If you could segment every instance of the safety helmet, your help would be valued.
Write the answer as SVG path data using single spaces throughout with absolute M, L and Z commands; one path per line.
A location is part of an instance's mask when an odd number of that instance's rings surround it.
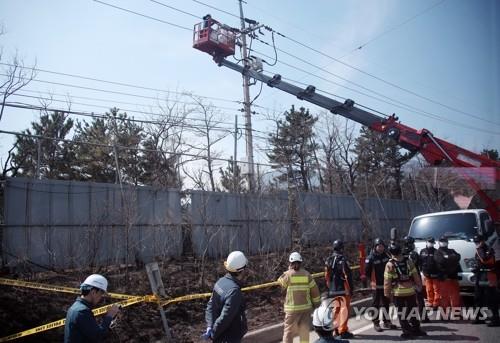
M 415 240 L 413 237 L 409 236 L 405 236 L 403 239 L 403 242 L 407 245 L 409 245 L 414 244 Z
M 230 272 L 239 272 L 245 268 L 248 262 L 248 261 L 243 252 L 239 251 L 232 251 L 228 256 L 225 262 L 224 263 L 225 268 Z
M 375 248 L 378 245 L 383 245 L 385 248 L 385 244 L 384 241 L 380 238 L 375 238 L 374 242 L 373 244 Z
M 484 241 L 484 237 L 481 235 L 475 235 L 473 238 L 473 242 L 475 243 L 479 243 L 483 241 Z
M 391 255 L 396 256 L 401 254 L 401 247 L 398 245 L 393 243 L 393 244 L 390 245 L 388 250 Z
M 448 243 L 448 238 L 446 236 L 442 236 L 439 240 L 439 242 L 444 242 Z
M 339 252 L 343 250 L 344 246 L 344 244 L 342 240 L 335 240 L 333 243 L 333 250 L 335 251 L 339 251 Z
M 81 284 L 80 288 L 83 290 L 84 289 L 89 289 L 93 287 L 94 287 L 101 290 L 105 292 L 107 292 L 107 290 L 108 282 L 106 278 L 99 274 L 93 274 L 89 276 L 85 279 L 85 281 Z
M 296 252 L 292 252 L 289 257 L 289 261 L 290 263 L 295 262 L 303 262 L 303 260 L 300 254 L 301 253 Z
M 332 309 L 331 307 L 324 304 L 322 304 L 314 310 L 313 315 L 313 319 L 312 323 L 315 328 L 321 329 L 324 331 L 334 331 L 334 325 Z
M 435 238 L 433 237 L 429 237 L 427 240 L 427 242 L 434 244 L 435 242 Z

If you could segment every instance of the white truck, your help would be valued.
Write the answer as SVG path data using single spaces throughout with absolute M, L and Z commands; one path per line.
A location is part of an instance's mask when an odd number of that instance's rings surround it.
M 471 270 L 474 264 L 475 252 L 475 245 L 472 241 L 473 236 L 479 234 L 483 235 L 487 239 L 491 237 L 494 233 L 493 221 L 487 211 L 482 209 L 470 209 L 466 210 L 460 210 L 430 213 L 418 216 L 413 219 L 410 227 L 408 235 L 414 238 L 416 250 L 420 253 L 421 249 L 425 248 L 427 238 L 434 237 L 437 242 L 442 236 L 446 236 L 449 241 L 449 247 L 457 251 L 461 256 L 461 263 L 462 272 L 458 274 L 461 276 L 460 285 L 461 289 L 468 290 L 474 287 L 475 277 Z

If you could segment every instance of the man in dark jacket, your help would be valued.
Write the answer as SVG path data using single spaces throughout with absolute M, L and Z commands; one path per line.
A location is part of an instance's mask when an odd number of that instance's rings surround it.
M 476 246 L 476 253 L 475 257 L 476 265 L 474 272 L 476 277 L 475 286 L 475 296 L 474 294 L 475 305 L 483 307 L 487 305 L 492 313 L 491 321 L 488 324 L 488 326 L 496 327 L 500 326 L 500 321 L 498 311 L 498 300 L 496 296 L 496 292 L 497 278 L 495 268 L 495 252 L 485 242 L 483 236 L 478 235 L 473 238 L 473 240 Z M 472 324 L 479 324 L 484 323 L 484 320 L 476 319 Z
M 352 333 L 348 331 L 348 322 L 350 307 L 350 303 L 353 290 L 353 282 L 352 273 L 347 260 L 343 255 L 344 245 L 341 240 L 335 240 L 333 244 L 333 254 L 326 259 L 325 264 L 325 279 L 328 290 L 328 298 L 332 300 L 331 305 L 336 307 L 337 312 L 333 314 L 339 325 L 337 332 L 342 339 L 348 339 L 353 337 Z
M 101 342 L 108 332 L 111 321 L 115 317 L 119 310 L 118 306 L 113 305 L 103 317 L 101 324 L 97 323 L 92 310 L 101 300 L 104 295 L 107 291 L 108 282 L 102 275 L 96 274 L 92 274 L 80 285 L 81 295 L 68 310 L 65 323 L 64 334 L 64 343 Z
M 426 247 L 420 251 L 420 257 L 421 267 L 423 274 L 425 278 L 425 287 L 427 295 L 427 299 L 429 306 L 435 309 L 439 308 L 440 295 L 438 291 L 438 271 L 434 255 L 436 252 L 434 245 L 436 240 L 432 237 L 428 237 L 426 244 Z
M 452 307 L 456 308 L 461 306 L 459 283 L 459 276 L 458 274 L 461 270 L 460 263 L 461 255 L 453 249 L 448 248 L 448 238 L 444 236 L 439 239 L 439 247 L 435 253 L 434 256 L 439 273 L 438 282 L 438 290 L 440 298 L 440 305 L 446 312 L 446 309 Z
M 207 325 L 207 330 L 201 337 L 207 340 L 211 339 L 216 343 L 239 343 L 247 331 L 246 309 L 245 300 L 241 291 L 241 283 L 243 276 L 243 272 L 246 267 L 248 262 L 244 254 L 239 251 L 234 251 L 229 254 L 225 263 L 225 267 L 228 273 L 217 281 L 206 309 L 205 317 Z
M 389 306 L 390 300 L 384 296 L 384 276 L 385 266 L 391 257 L 385 252 L 386 246 L 381 238 L 376 238 L 374 241 L 374 247 L 365 261 L 366 268 L 364 280 L 369 280 L 372 291 L 372 307 L 377 309 L 376 313 L 373 314 L 373 322 L 375 331 L 379 332 L 383 331 L 380 325 L 379 313 L 382 308 L 383 326 L 386 329 L 396 329 L 395 325 L 391 323 L 389 312 Z

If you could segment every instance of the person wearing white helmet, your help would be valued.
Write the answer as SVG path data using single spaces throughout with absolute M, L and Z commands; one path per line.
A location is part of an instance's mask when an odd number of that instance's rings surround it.
M 227 274 L 221 278 L 215 283 L 214 288 L 206 309 L 205 316 L 207 326 L 207 330 L 201 337 L 206 340 L 210 339 L 216 343 L 239 343 L 247 331 L 246 307 L 244 298 L 241 289 L 245 268 L 247 267 L 248 261 L 243 252 L 239 251 L 233 251 L 228 256 L 224 264 Z
M 314 343 L 322 343 L 337 342 L 333 335 L 335 324 L 333 318 L 333 309 L 327 302 L 323 302 L 319 307 L 314 310 L 312 323 L 315 331 L 319 337 Z
M 113 305 L 104 316 L 100 324 L 98 324 L 91 309 L 96 307 L 106 293 L 108 285 L 106 278 L 98 274 L 92 274 L 86 278 L 84 282 L 80 285 L 81 294 L 67 311 L 64 333 L 64 343 L 97 342 L 101 342 L 108 332 L 112 320 L 119 311 L 119 306 Z
M 301 343 L 309 343 L 310 318 L 313 308 L 319 305 L 321 301 L 319 290 L 317 285 L 310 273 L 301 266 L 303 260 L 301 256 L 298 252 L 292 252 L 289 257 L 289 269 L 279 277 L 278 282 L 286 292 L 284 307 L 285 316 L 284 323 L 284 330 L 282 342 L 286 343 L 292 343 L 294 336 L 298 333 Z

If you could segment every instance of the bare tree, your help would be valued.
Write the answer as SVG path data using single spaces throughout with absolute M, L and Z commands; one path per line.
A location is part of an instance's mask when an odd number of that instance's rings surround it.
M 211 191 L 217 191 L 215 176 L 216 169 L 214 161 L 220 156 L 219 152 L 215 150 L 215 145 L 230 134 L 230 131 L 221 131 L 215 127 L 221 120 L 219 113 L 217 112 L 212 104 L 207 104 L 199 97 L 191 95 L 196 105 L 193 111 L 201 114 L 202 118 L 201 125 L 194 125 L 191 127 L 196 136 L 201 138 L 200 144 L 194 144 L 186 143 L 190 148 L 197 152 L 199 159 L 205 161 L 207 165 L 206 170 L 202 168 L 201 172 L 197 173 L 197 177 L 188 176 L 197 183 L 201 183 L 203 174 L 207 175 L 209 182 Z
M 353 190 L 356 182 L 358 165 L 358 160 L 356 156 L 352 151 L 355 143 L 355 126 L 346 119 L 341 122 L 337 121 L 330 113 L 324 113 L 322 119 L 325 125 L 322 125 L 325 131 L 321 140 L 321 146 L 323 151 L 324 173 L 325 182 L 328 192 L 333 193 L 337 192 L 346 193 L 351 193 L 348 189 Z
M 30 83 L 35 78 L 36 74 L 35 66 L 28 68 L 25 67 L 22 59 L 20 59 L 17 52 L 9 63 L 4 60 L 3 46 L 0 46 L 0 62 L 5 67 L 2 67 L 2 74 L 4 74 L 0 80 L 0 96 L 2 100 L 0 107 L 0 123 L 3 116 L 7 98 L 12 95 Z M 0 162 L 2 165 L 2 178 L 5 178 L 8 173 L 15 172 L 15 168 L 12 163 L 13 153 L 17 146 L 15 143 L 14 145 L 8 152 L 7 156 L 4 161 Z M 6 30 L 2 22 L 0 25 L 0 37 L 6 33 Z

